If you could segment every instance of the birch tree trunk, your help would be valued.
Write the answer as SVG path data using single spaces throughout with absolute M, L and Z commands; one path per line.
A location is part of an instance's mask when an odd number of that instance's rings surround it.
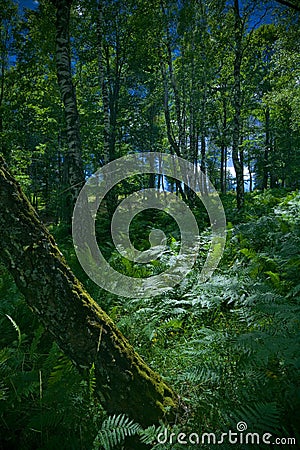
M 57 77 L 64 108 L 66 123 L 66 129 L 68 144 L 68 150 L 65 156 L 66 189 L 65 194 L 65 208 L 63 215 L 66 222 L 71 223 L 73 209 L 78 195 L 84 183 L 84 173 L 82 159 L 82 148 L 80 136 L 80 127 L 75 88 L 72 79 L 70 51 L 69 25 L 72 0 L 50 0 L 52 4 L 56 7 L 56 59 Z
M 179 409 L 178 397 L 159 375 L 150 369 L 127 341 L 108 316 L 88 294 L 67 266 L 52 237 L 40 222 L 34 210 L 11 175 L 6 170 L 3 160 L 0 156 L 0 229 L 1 233 L 0 248 L 0 257 L 13 276 L 17 285 L 24 296 L 29 306 L 48 330 L 52 333 L 59 346 L 80 370 L 89 369 L 94 362 L 96 381 L 96 391 L 105 409 L 110 413 L 124 413 L 145 427 L 167 416 L 171 421 Z

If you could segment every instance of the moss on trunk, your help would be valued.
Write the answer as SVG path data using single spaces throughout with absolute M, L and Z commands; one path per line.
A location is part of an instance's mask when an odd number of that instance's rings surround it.
M 34 210 L 15 181 L 5 168 L 4 162 L 0 157 L 0 228 L 1 232 L 0 249 L 0 256 L 13 276 L 20 290 L 24 295 L 27 303 L 54 337 L 61 348 L 80 369 L 90 368 L 94 362 L 98 394 L 105 409 L 110 413 L 124 413 L 145 427 L 165 417 L 172 420 L 179 409 L 178 397 L 159 375 L 150 369 L 124 337 L 108 316 L 89 295 L 68 267 L 53 238 L 39 220 Z

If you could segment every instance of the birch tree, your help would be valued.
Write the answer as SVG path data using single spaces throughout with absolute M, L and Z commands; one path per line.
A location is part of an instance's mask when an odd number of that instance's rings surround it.
M 70 223 L 75 202 L 79 192 L 83 186 L 84 178 L 84 173 L 82 159 L 82 149 L 80 135 L 79 113 L 78 112 L 75 87 L 72 80 L 69 28 L 70 22 L 70 13 L 72 4 L 72 0 L 50 0 L 56 9 L 56 57 L 57 77 L 64 108 L 66 124 L 66 130 L 68 142 L 68 150 L 66 153 L 64 162 L 66 170 L 65 211 L 64 212 L 65 220 Z

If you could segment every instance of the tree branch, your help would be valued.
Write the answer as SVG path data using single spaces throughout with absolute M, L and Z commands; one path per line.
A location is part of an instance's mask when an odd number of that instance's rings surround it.
M 291 8 L 299 12 L 300 12 L 300 6 L 297 6 L 296 4 L 289 2 L 291 1 L 285 0 L 276 0 L 278 4 L 279 3 L 283 5 Z

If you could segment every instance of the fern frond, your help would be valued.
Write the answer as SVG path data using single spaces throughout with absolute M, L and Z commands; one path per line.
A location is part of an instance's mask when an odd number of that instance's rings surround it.
M 277 433 L 281 430 L 280 419 L 280 412 L 275 402 L 269 403 L 254 403 L 256 404 L 242 406 L 239 410 L 234 413 L 235 424 L 241 420 L 247 423 L 249 429 L 251 429 L 254 431 L 266 431 L 273 433 Z
M 111 450 L 115 446 L 121 443 L 128 437 L 138 434 L 141 429 L 142 429 L 140 425 L 131 420 L 124 414 L 109 416 L 103 423 L 101 429 L 96 437 L 94 441 L 94 450 L 101 448 L 101 446 L 106 450 Z
M 48 381 L 49 385 L 51 385 L 55 383 L 58 383 L 66 373 L 70 373 L 74 371 L 74 367 L 71 362 L 67 357 L 63 356 L 62 355 L 59 359 L 59 363 L 54 367 L 49 377 Z
M 92 400 L 95 391 L 96 385 L 95 367 L 94 363 L 93 362 L 92 366 L 89 371 L 89 375 L 88 379 L 89 391 L 90 397 Z

